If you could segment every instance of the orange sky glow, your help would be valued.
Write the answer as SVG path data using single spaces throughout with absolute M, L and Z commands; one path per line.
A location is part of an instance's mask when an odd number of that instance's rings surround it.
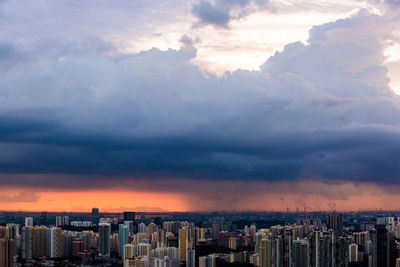
M 131 210 L 147 212 L 200 211 L 242 211 L 246 210 L 261 211 L 286 211 L 288 207 L 290 211 L 303 211 L 305 207 L 308 211 L 331 210 L 351 211 L 380 209 L 395 210 L 400 209 L 400 196 L 395 194 L 396 188 L 390 188 L 373 184 L 344 182 L 337 184 L 328 184 L 317 181 L 285 182 L 260 182 L 252 181 L 248 182 L 232 181 L 206 181 L 182 180 L 171 180 L 171 186 L 178 183 L 187 188 L 185 192 L 154 190 L 142 189 L 146 187 L 141 181 L 137 181 L 138 190 L 128 188 L 111 188 L 107 190 L 72 191 L 58 191 L 54 189 L 26 188 L 1 188 L 0 193 L 0 210 L 15 211 L 56 211 L 89 212 L 92 207 L 98 207 L 103 212 L 121 212 L 127 210 Z

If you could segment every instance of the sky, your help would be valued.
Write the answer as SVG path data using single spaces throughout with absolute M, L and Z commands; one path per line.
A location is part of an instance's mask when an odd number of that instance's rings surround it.
M 0 0 L 0 210 L 46 211 L 90 211 L 93 206 L 103 211 L 235 211 L 338 210 L 400 209 L 400 97 L 400 1 L 396 0 L 325 0 L 172 0 L 168 1 L 140 0 L 25 1 Z

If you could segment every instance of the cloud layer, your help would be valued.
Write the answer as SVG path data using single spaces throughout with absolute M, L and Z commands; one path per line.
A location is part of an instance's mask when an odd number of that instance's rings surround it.
M 316 179 L 331 183 L 344 180 L 390 184 L 397 184 L 400 171 L 400 99 L 389 88 L 383 53 L 387 41 L 391 39 L 396 19 L 371 14 L 363 10 L 353 17 L 315 27 L 311 30 L 308 44 L 297 43 L 289 44 L 263 64 L 260 71 L 236 71 L 219 77 L 203 72 L 190 61 L 197 56 L 194 44 L 185 37 L 184 46 L 179 50 L 170 49 L 163 52 L 156 48 L 133 55 L 122 55 L 108 42 L 92 39 L 76 44 L 48 41 L 28 45 L 4 40 L 0 45 L 0 183 L 5 186 L 48 186 L 64 188 L 77 186 L 90 187 L 95 183 L 101 184 L 141 178 L 179 177 L 197 179 L 251 181 L 290 181 Z M 209 20 L 213 24 L 226 25 L 231 17 L 230 12 L 227 20 Z M 49 174 L 42 177 L 33 175 L 28 179 L 22 174 Z M 72 174 L 80 178 L 76 180 L 62 179 Z M 236 6 L 247 5 L 247 1 L 236 1 Z

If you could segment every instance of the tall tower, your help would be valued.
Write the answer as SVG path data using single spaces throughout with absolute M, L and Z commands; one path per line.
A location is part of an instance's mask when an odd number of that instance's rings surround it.
M 386 227 L 385 225 L 376 225 L 376 238 L 377 258 L 377 266 L 380 267 L 389 267 L 389 232 Z
M 179 248 L 179 259 L 182 261 L 186 261 L 186 253 L 187 249 L 191 249 L 194 248 L 192 233 L 192 229 L 189 227 L 181 227 L 183 228 L 179 229 L 179 238 L 178 242 Z
M 292 266 L 295 267 L 308 267 L 309 265 L 309 245 L 307 240 L 294 240 L 293 243 L 293 249 L 292 253 L 293 257 L 293 262 Z
M 123 215 L 124 221 L 130 221 L 134 222 L 135 220 L 135 212 L 124 212 Z
M 292 263 L 292 246 L 293 234 L 292 229 L 284 229 L 283 246 L 283 262 L 284 266 L 290 266 Z
M 188 233 L 187 232 L 188 229 L 186 227 L 182 227 L 184 228 L 179 229 L 179 255 L 180 261 L 185 261 L 186 259 L 186 237 Z
M 21 237 L 21 248 L 22 252 L 21 255 L 23 259 L 31 259 L 33 255 L 33 227 L 25 226 L 23 228 L 22 226 Z
M 272 265 L 272 241 L 264 238 L 260 240 L 259 252 L 260 258 L 260 267 L 271 267 Z
M 98 224 L 99 220 L 99 209 L 97 208 L 92 208 L 91 218 L 92 222 L 93 225 Z
M 118 252 L 121 258 L 124 259 L 124 245 L 127 244 L 128 244 L 128 235 L 129 229 L 128 225 L 124 224 L 120 224 L 119 227 L 119 237 L 118 239 L 119 243 L 118 248 Z
M 349 262 L 357 262 L 359 261 L 358 256 L 358 245 L 354 243 L 352 243 L 351 245 L 350 243 L 349 250 Z
M 110 257 L 110 243 L 111 227 L 109 223 L 99 223 L 99 256 L 108 257 Z
M 62 235 L 61 232 L 61 228 L 57 227 L 51 227 L 50 232 L 50 257 L 53 258 L 61 257 L 61 239 Z
M 195 267 L 195 249 L 193 248 L 188 248 L 186 252 L 186 267 Z
M 33 225 L 33 218 L 31 217 L 26 217 L 25 220 L 25 226 L 28 227 L 32 227 Z
M 11 240 L 7 238 L 3 239 L 0 239 L 0 266 L 3 267 L 14 267 L 14 240 Z
M 343 234 L 343 214 L 333 213 L 331 213 L 327 215 L 327 228 L 329 229 L 333 229 L 335 233 L 336 237 L 338 234 L 339 236 Z

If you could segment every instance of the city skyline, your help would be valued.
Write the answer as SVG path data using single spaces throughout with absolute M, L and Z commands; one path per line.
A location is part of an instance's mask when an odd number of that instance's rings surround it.
M 396 210 L 400 209 L 400 57 L 400 2 L 391 0 L 316 1 L 312 0 L 236 0 L 112 1 L 50 1 L 38 0 L 27 2 L 4 0 L 0 2 L 0 157 L 0 211 L 62 211 L 83 212 L 97 206 L 103 213 L 130 210 L 148 212 L 271 211 L 302 210 L 323 211 Z

